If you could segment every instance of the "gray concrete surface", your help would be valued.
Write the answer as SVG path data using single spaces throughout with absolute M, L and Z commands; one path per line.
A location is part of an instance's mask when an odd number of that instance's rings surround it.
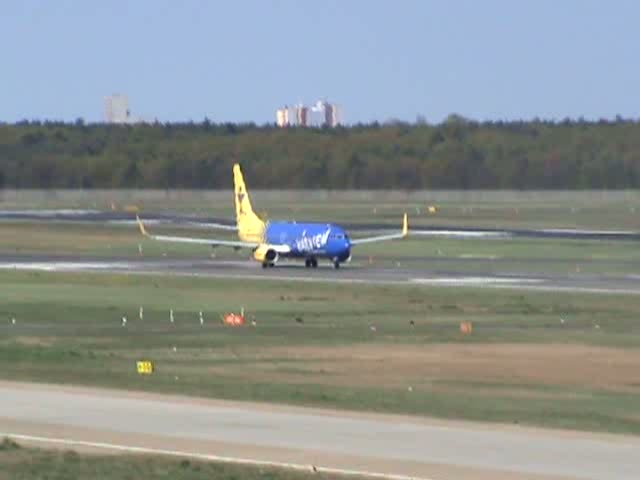
M 278 407 L 122 392 L 6 382 L 0 382 L 0 429 L 3 433 L 19 433 L 37 425 L 39 435 L 60 435 L 59 427 L 91 429 L 76 436 L 110 442 L 115 434 L 145 442 L 143 438 L 163 439 L 165 448 L 225 453 L 224 444 L 244 448 L 245 458 L 252 458 L 252 449 L 276 449 L 280 458 L 295 460 L 297 452 L 330 463 L 349 466 L 349 458 L 356 467 L 370 460 L 384 473 L 408 474 L 430 476 L 435 470 L 441 475 L 433 480 L 449 480 L 472 477 L 460 472 L 447 474 L 446 466 L 467 469 L 479 478 L 482 472 L 489 472 L 485 478 L 499 478 L 499 473 L 512 473 L 511 478 L 533 478 L 538 475 L 554 478 L 637 480 L 640 474 L 640 439 L 603 435 L 454 422 L 432 421 L 408 417 L 342 413 L 309 409 Z
M 327 266 L 316 269 L 307 269 L 299 263 L 281 262 L 274 268 L 263 270 L 258 263 L 249 260 L 181 259 L 139 259 L 92 257 L 0 254 L 0 270 L 78 271 L 113 272 L 144 274 L 158 273 L 167 275 L 198 276 L 216 278 L 239 278 L 260 280 L 343 283 L 423 285 L 436 286 L 469 286 L 491 288 L 503 288 L 548 291 L 564 291 L 594 293 L 640 294 L 640 275 L 607 276 L 583 274 L 561 275 L 502 275 L 475 273 L 444 272 L 417 268 L 384 268 L 358 264 L 347 265 L 337 271 Z

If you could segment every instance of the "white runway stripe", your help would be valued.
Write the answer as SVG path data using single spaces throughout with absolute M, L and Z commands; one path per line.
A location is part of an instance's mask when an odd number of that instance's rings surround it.
M 415 235 L 439 237 L 476 238 L 509 238 L 513 236 L 507 231 L 476 231 L 454 230 L 428 230 L 412 229 L 409 231 L 410 235 Z
M 412 281 L 416 283 L 428 284 L 453 285 L 474 285 L 509 284 L 517 285 L 520 284 L 529 284 L 542 283 L 542 279 L 526 278 L 509 278 L 487 277 L 473 277 L 458 277 L 424 278 L 413 278 Z

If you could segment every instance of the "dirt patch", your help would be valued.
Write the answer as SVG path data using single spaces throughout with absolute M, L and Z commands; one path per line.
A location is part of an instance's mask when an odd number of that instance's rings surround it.
M 262 350 L 251 370 L 243 372 L 247 377 L 267 374 L 289 380 L 348 385 L 397 386 L 435 382 L 469 382 L 526 385 L 575 386 L 613 389 L 640 390 L 640 351 L 588 346 L 552 344 L 539 345 L 525 344 L 462 345 L 458 344 L 414 346 L 400 346 L 379 344 L 342 347 L 281 347 Z M 286 367 L 270 359 L 288 359 Z M 296 368 L 291 370 L 292 361 Z

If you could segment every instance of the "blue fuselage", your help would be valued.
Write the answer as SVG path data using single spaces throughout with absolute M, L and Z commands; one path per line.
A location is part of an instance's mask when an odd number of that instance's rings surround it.
M 344 229 L 336 225 L 330 224 L 279 222 L 272 222 L 267 225 L 266 234 L 266 241 L 270 244 L 286 245 L 290 247 L 290 253 L 285 256 L 300 258 L 328 258 L 334 261 L 344 262 L 349 259 L 351 246 L 349 238 Z

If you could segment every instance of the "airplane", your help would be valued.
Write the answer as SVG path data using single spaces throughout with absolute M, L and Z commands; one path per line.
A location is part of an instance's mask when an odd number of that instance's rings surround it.
M 221 246 L 250 249 L 253 253 L 253 258 L 262 264 L 263 268 L 273 267 L 282 258 L 304 259 L 306 268 L 317 268 L 319 259 L 329 259 L 335 269 L 339 268 L 342 263 L 350 261 L 352 247 L 367 243 L 405 238 L 408 234 L 408 215 L 404 213 L 402 231 L 398 233 L 364 238 L 351 239 L 342 227 L 329 223 L 302 223 L 279 221 L 265 222 L 254 213 L 248 191 L 246 187 L 240 165 L 236 163 L 233 167 L 235 208 L 239 240 L 227 240 L 154 235 L 148 233 L 142 220 L 136 215 L 137 222 L 142 235 L 153 240 L 171 242 L 178 242 L 209 245 L 214 247 Z

